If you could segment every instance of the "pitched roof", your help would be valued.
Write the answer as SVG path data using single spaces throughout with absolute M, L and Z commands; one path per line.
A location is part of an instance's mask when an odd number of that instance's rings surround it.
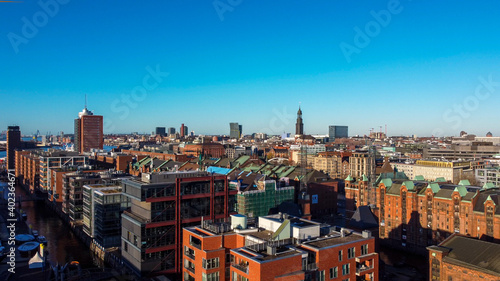
M 491 273 L 497 276 L 500 276 L 500 244 L 488 242 L 457 235 L 450 238 L 439 245 L 439 247 L 443 247 L 449 249 L 449 254 L 443 258 L 443 261 L 468 265 L 485 272 Z
M 368 229 L 378 227 L 378 222 L 375 216 L 372 212 L 369 206 L 359 206 L 359 207 L 355 212 L 351 218 L 349 222 L 349 226 L 352 227 L 365 230 L 366 229 Z

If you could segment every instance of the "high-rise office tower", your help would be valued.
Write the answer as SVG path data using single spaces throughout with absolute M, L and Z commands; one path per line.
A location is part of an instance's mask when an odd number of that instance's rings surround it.
M 6 146 L 7 153 L 7 169 L 15 169 L 15 149 L 20 148 L 21 146 L 21 133 L 19 127 L 20 126 L 8 126 L 7 135 L 7 148 Z
M 176 131 L 174 127 L 170 127 L 169 129 L 168 127 L 168 134 L 171 135 L 175 134 L 176 132 Z
M 75 121 L 75 129 L 74 133 L 75 151 L 81 152 L 87 152 L 94 148 L 99 149 L 103 149 L 103 116 L 98 115 L 94 115 L 93 112 L 88 110 L 86 105 L 82 112 L 80 112 L 78 117 Z
M 303 128 L 302 112 L 299 105 L 299 109 L 297 113 L 296 131 L 296 135 L 304 135 Z
M 337 138 L 347 138 L 348 136 L 348 126 L 344 126 L 332 125 L 330 126 L 329 127 L 329 141 L 332 142 Z
M 242 132 L 242 125 L 240 125 L 237 123 L 230 123 L 230 138 L 239 139 L 241 138 Z
M 156 135 L 165 136 L 166 134 L 166 128 L 164 127 L 156 127 L 155 132 Z

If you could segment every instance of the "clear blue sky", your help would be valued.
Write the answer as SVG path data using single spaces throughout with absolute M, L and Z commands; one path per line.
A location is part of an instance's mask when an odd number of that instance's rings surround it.
M 500 4 L 495 1 L 400 1 L 399 7 L 389 1 L 262 1 L 236 0 L 206 1 L 181 0 L 161 1 L 74 1 L 49 7 L 50 15 L 35 1 L 0 4 L 0 131 L 12 124 L 20 125 L 23 133 L 73 131 L 73 120 L 84 106 L 84 95 L 88 94 L 88 108 L 105 117 L 105 133 L 151 132 L 156 126 L 179 127 L 182 122 L 198 134 L 229 134 L 229 122 L 240 122 L 245 133 L 260 132 L 273 133 L 294 132 L 295 115 L 300 101 L 302 106 L 305 132 L 309 134 L 327 134 L 328 125 L 349 125 L 349 135 L 368 134 L 369 130 L 387 124 L 389 135 L 456 135 L 462 130 L 480 135 L 489 131 L 499 137 L 500 71 Z M 474 95 L 482 77 L 487 80 L 490 75 L 494 82 Z M 356 28 L 370 32 L 368 45 L 358 38 Z M 346 58 L 340 46 L 351 46 L 355 51 Z M 150 80 L 148 67 L 164 73 Z M 124 102 L 132 93 L 140 93 L 139 101 Z M 383 9 L 382 24 L 376 23 L 372 11 L 378 14 Z M 136 91 L 145 84 L 149 84 L 146 94 Z

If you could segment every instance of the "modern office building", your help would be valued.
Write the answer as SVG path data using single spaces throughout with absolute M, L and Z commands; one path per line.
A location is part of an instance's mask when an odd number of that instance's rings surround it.
M 83 185 L 83 230 L 89 237 L 93 238 L 95 244 L 105 248 L 116 247 L 120 247 L 121 243 L 121 213 L 126 209 L 130 207 L 130 199 L 122 194 L 122 187 L 119 185 L 93 184 L 95 185 Z
M 329 125 L 329 141 L 331 142 L 335 141 L 336 138 L 348 138 L 348 126 L 331 125 L 330 127 Z
M 75 224 L 81 224 L 83 220 L 83 186 L 91 184 L 101 184 L 105 182 L 110 183 L 119 183 L 119 179 L 125 176 L 124 172 L 109 170 L 81 170 L 70 173 L 63 174 L 63 188 L 62 195 L 63 199 L 62 206 L 62 211 L 69 216 L 69 219 Z
M 155 134 L 161 136 L 165 136 L 166 134 L 166 128 L 164 127 L 156 127 L 155 130 Z
M 230 123 L 230 138 L 235 139 L 240 139 L 242 135 L 242 125 L 240 125 L 237 123 Z
M 92 149 L 103 149 L 103 143 L 104 139 L 103 130 L 103 116 L 98 115 L 94 115 L 93 112 L 88 110 L 86 105 L 82 112 L 79 113 L 78 118 L 74 120 L 74 146 L 75 150 L 81 153 L 90 151 Z
M 143 173 L 141 178 L 133 178 L 122 181 L 123 193 L 131 199 L 131 209 L 123 212 L 122 217 L 122 256 L 126 265 L 138 275 L 145 276 L 168 274 L 175 276 L 180 276 L 182 269 L 182 228 L 199 224 L 202 220 L 227 218 L 231 214 L 235 214 L 236 190 L 229 190 L 227 176 L 198 171 L 178 171 L 174 172 Z
M 15 155 L 15 150 L 21 148 L 21 133 L 19 127 L 20 126 L 8 126 L 7 133 L 6 155 L 7 159 L 7 169 L 10 170 L 14 170 L 15 168 L 15 164 L 16 160 Z
M 183 235 L 184 262 L 183 275 L 184 280 L 250 280 L 254 281 L 267 280 L 378 280 L 378 255 L 375 251 L 375 239 L 370 232 L 357 233 L 347 229 L 324 228 L 321 235 L 321 227 L 319 223 L 285 214 L 263 216 L 258 218 L 258 225 L 253 226 L 249 225 L 245 216 L 241 215 L 231 216 L 231 221 L 203 221 L 201 226 L 184 228 Z
M 169 135 L 173 135 L 177 132 L 176 131 L 174 127 L 169 127 L 168 129 L 168 133 Z

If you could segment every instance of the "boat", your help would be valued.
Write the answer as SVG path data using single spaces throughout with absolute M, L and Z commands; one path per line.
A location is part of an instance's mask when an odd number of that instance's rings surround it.
M 40 243 L 44 245 L 47 245 L 47 239 L 45 238 L 46 237 L 41 235 L 37 237 L 37 241 Z
M 38 249 L 40 245 L 40 243 L 34 241 L 30 241 L 23 244 L 17 248 L 23 258 L 29 258 L 33 257 L 36 252 L 38 252 Z
M 27 242 L 35 240 L 35 237 L 33 235 L 27 234 L 19 234 L 15 236 L 15 240 L 21 244 Z

